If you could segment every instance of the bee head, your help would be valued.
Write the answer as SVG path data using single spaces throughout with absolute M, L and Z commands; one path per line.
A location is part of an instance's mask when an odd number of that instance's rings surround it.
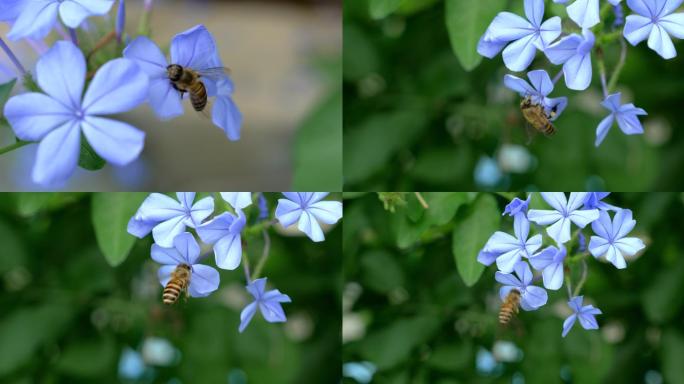
M 176 64 L 172 64 L 167 67 L 167 71 L 169 79 L 172 81 L 176 81 L 180 80 L 181 76 L 182 76 L 183 70 L 182 66 Z

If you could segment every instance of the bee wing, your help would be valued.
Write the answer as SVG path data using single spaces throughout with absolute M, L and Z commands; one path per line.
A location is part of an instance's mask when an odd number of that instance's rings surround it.
M 207 78 L 216 81 L 223 79 L 231 73 L 229 68 L 223 67 L 215 67 L 213 68 L 208 68 L 196 71 L 201 75 L 199 76 Z

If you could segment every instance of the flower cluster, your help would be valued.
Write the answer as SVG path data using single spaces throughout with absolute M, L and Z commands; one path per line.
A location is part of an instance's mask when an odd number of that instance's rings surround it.
M 480 40 L 477 49 L 480 55 L 491 58 L 501 53 L 505 66 L 515 72 L 525 71 L 536 57 L 537 51 L 541 51 L 552 65 L 562 65 L 562 69 L 552 81 L 546 70 L 533 70 L 527 74 L 531 84 L 513 75 L 505 75 L 504 84 L 524 97 L 530 97 L 533 103 L 541 105 L 551 121 L 557 119 L 567 104 L 567 98 L 547 99 L 562 74 L 569 89 L 580 91 L 589 88 L 593 75 L 592 52 L 595 52 L 604 98 L 602 105 L 610 112 L 597 126 L 595 145 L 599 146 L 615 121 L 624 133 L 630 135 L 643 133 L 643 127 L 637 116 L 646 115 L 646 111 L 631 104 L 621 104 L 621 93 L 614 90 L 627 53 L 626 41 L 635 46 L 644 40 L 648 40 L 648 46 L 666 60 L 677 56 L 671 37 L 684 38 L 684 13 L 674 13 L 683 0 L 626 0 L 627 5 L 634 13 L 624 18 L 624 10 L 621 0 L 607 0 L 601 8 L 599 0 L 552 0 L 556 3 L 569 4 L 566 9 L 567 15 L 582 33 L 564 32 L 561 18 L 557 16 L 544 20 L 545 0 L 524 0 L 524 17 L 508 12 L 500 12 L 493 20 Z M 622 49 L 618 63 L 608 83 L 603 56 L 603 46 L 619 41 Z
M 558 290 L 565 284 L 568 292 L 569 300 L 568 304 L 572 312 L 563 325 L 562 334 L 564 338 L 578 319 L 584 329 L 598 329 L 595 316 L 602 312 L 591 305 L 582 306 L 583 296 L 579 295 L 587 275 L 586 256 L 591 255 L 598 260 L 609 262 L 619 269 L 627 268 L 625 257 L 633 256 L 646 246 L 640 238 L 628 236 L 636 224 L 629 209 L 623 209 L 603 202 L 609 193 L 589 193 L 571 192 L 569 198 L 563 192 L 541 192 L 542 199 L 553 209 L 529 209 L 531 195 L 526 201 L 516 198 L 507 205 L 503 214 L 513 217 L 514 235 L 498 231 L 490 237 L 478 256 L 478 261 L 487 266 L 496 263 L 498 269 L 495 280 L 503 285 L 500 290 L 501 299 L 505 300 L 513 289 L 520 293 L 520 305 L 523 310 L 529 311 L 538 309 L 547 303 L 548 297 L 546 290 Z M 570 270 L 580 263 L 582 268 L 582 276 L 573 291 Z M 584 244 L 585 232 L 589 225 L 592 231 L 588 247 Z M 531 223 L 537 224 L 540 232 L 530 237 Z M 533 284 L 541 278 L 543 287 Z M 539 273 L 535 278 L 532 269 Z
M 232 97 L 234 86 L 222 63 L 213 36 L 202 24 L 174 36 L 170 45 L 170 56 L 168 60 L 157 45 L 144 35 L 133 38 L 125 35 L 125 2 L 120 0 L 114 30 L 102 36 L 93 36 L 100 42 L 90 47 L 80 46 L 78 32 L 97 34 L 98 30 L 88 23 L 88 17 L 106 15 L 112 8 L 115 0 L 3 0 L 0 4 L 0 21 L 12 24 L 8 37 L 12 40 L 26 39 L 33 46 L 45 46 L 44 38 L 54 30 L 65 39 L 56 42 L 45 52 L 37 50 L 41 56 L 36 63 L 35 75 L 28 73 L 1 38 L 0 45 L 16 66 L 29 92 L 11 97 L 4 107 L 4 116 L 13 128 L 18 144 L 39 143 L 32 175 L 33 182 L 50 187 L 64 185 L 78 165 L 92 170 L 101 168 L 107 162 L 115 166 L 125 166 L 138 158 L 144 146 L 145 133 L 129 124 L 101 116 L 129 111 L 147 102 L 161 121 L 183 115 L 183 99 L 196 97 L 200 101 L 193 100 L 193 107 L 199 111 L 211 111 L 212 122 L 223 130 L 230 141 L 239 140 L 242 116 Z M 189 76 L 172 78 L 172 68 L 180 68 L 203 86 L 201 91 L 187 85 Z M 105 53 L 107 60 L 92 60 L 93 54 L 104 52 L 103 47 L 116 43 L 116 54 Z M 151 4 L 144 7 L 149 16 Z M 69 29 L 67 34 L 58 19 Z M 186 83 L 180 87 L 181 77 Z
M 242 247 L 248 232 L 262 231 L 267 236 L 269 227 L 278 222 L 286 228 L 298 221 L 298 228 L 314 241 L 324 241 L 324 236 L 318 221 L 332 225 L 342 218 L 342 203 L 335 201 L 321 201 L 329 194 L 322 192 L 296 193 L 284 193 L 285 198 L 279 199 L 275 212 L 275 220 L 265 221 L 268 216 L 267 202 L 261 193 L 253 215 L 248 214 L 253 202 L 252 192 L 221 192 L 219 198 L 228 204 L 222 211 L 216 210 L 214 197 L 209 196 L 196 201 L 196 192 L 177 192 L 175 198 L 155 192 L 148 196 L 128 223 L 128 232 L 141 239 L 151 233 L 154 240 L 151 250 L 151 259 L 162 265 L 157 274 L 162 287 L 168 287 L 175 272 L 180 268 L 189 270 L 189 283 L 183 289 L 189 297 L 206 297 L 219 288 L 220 278 L 218 271 L 214 268 L 200 263 L 203 258 L 199 241 L 212 246 L 216 265 L 219 269 L 236 270 L 242 263 L 247 279 L 246 289 L 255 300 L 242 310 L 239 331 L 243 332 L 255 314 L 259 310 L 267 322 L 286 322 L 286 317 L 281 304 L 291 302 L 290 298 L 276 289 L 266 290 L 267 278 L 258 278 L 260 269 L 251 274 L 247 264 L 241 262 L 245 257 Z M 262 258 L 268 257 L 268 246 L 266 245 Z M 254 216 L 254 223 L 250 226 L 249 216 Z M 258 265 L 263 266 L 265 259 L 261 259 Z

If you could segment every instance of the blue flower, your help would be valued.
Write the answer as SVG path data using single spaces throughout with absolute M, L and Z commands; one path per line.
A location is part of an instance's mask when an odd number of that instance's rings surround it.
M 246 224 L 246 218 L 241 209 L 236 209 L 237 216 L 231 213 L 226 212 L 201 225 L 196 228 L 197 233 L 204 243 L 213 244 L 213 247 L 217 266 L 222 269 L 233 270 L 237 268 L 240 264 L 242 256 L 242 246 L 241 233 Z
M 261 221 L 266 220 L 269 216 L 268 202 L 267 201 L 263 193 L 259 193 L 258 202 L 259 215 L 258 218 Z
M 223 199 L 227 202 L 235 209 L 243 209 L 252 204 L 252 192 L 221 192 L 220 194 Z
M 566 8 L 568 15 L 576 24 L 582 28 L 591 28 L 600 22 L 599 5 L 599 0 L 576 0 L 575 2 Z M 608 0 L 610 4 L 615 5 L 619 4 L 621 0 Z M 554 0 L 554 2 L 564 4 L 570 0 Z
M 598 220 L 592 223 L 592 229 L 597 236 L 590 237 L 589 249 L 590 253 L 596 258 L 603 257 L 617 268 L 622 269 L 626 268 L 626 263 L 623 255 L 632 256 L 645 247 L 643 241 L 636 237 L 625 237 L 634 227 L 636 223 L 632 218 L 632 211 L 628 209 L 623 209 L 618 211 L 614 216 L 612 222 L 609 215 L 606 211 L 601 211 Z
M 168 196 L 158 193 L 151 193 L 141 205 L 135 216 L 130 219 L 128 226 L 128 232 L 137 237 L 142 238 L 152 231 L 155 242 L 163 247 L 171 247 L 176 236 L 185 231 L 186 227 L 195 228 L 201 224 L 204 219 L 211 215 L 214 209 L 214 203 L 213 198 L 207 197 L 194 204 L 195 192 L 177 192 L 178 201 Z
M 684 13 L 673 13 L 681 4 L 683 0 L 627 0 L 627 4 L 631 10 L 637 13 L 627 16 L 624 31 L 624 36 L 632 45 L 636 45 L 642 41 L 648 39 L 648 47 L 652 49 L 665 59 L 670 59 L 676 57 L 676 51 L 670 36 L 671 35 L 677 38 L 684 38 Z
M 528 209 L 531 198 L 531 193 L 526 200 L 522 200 L 516 197 L 506 206 L 502 216 L 507 214 L 512 217 L 513 217 L 519 213 L 527 214 L 526 213 Z
M 231 98 L 233 91 L 233 85 L 228 75 L 223 72 L 221 63 L 213 37 L 203 25 L 198 25 L 175 36 L 171 43 L 171 64 L 176 64 L 193 69 L 199 73 L 207 91 L 209 97 L 217 96 L 212 111 L 212 122 L 223 129 L 230 140 L 238 140 L 240 136 L 241 115 Z M 168 77 L 167 68 L 169 64 L 164 55 L 156 44 L 146 37 L 140 36 L 133 40 L 126 48 L 123 53 L 124 57 L 135 60 L 147 74 L 150 78 L 149 97 L 149 102 L 158 117 L 163 120 L 175 118 L 183 114 L 182 98 L 180 92 L 175 89 Z
M 627 135 L 643 134 L 643 127 L 637 116 L 647 115 L 646 111 L 640 108 L 635 107 L 632 103 L 620 105 L 621 96 L 621 92 L 609 95 L 601 104 L 610 111 L 610 114 L 600 122 L 597 128 L 595 146 L 599 146 L 605 138 L 609 130 L 616 120 L 619 128 Z
M 342 203 L 335 201 L 320 201 L 329 194 L 326 192 L 286 192 L 282 194 L 288 199 L 279 199 L 276 211 L 276 217 L 284 227 L 289 227 L 298 221 L 298 229 L 306 234 L 309 238 L 315 242 L 319 242 L 324 240 L 323 232 L 318 222 L 322 222 L 328 224 L 335 224 L 342 216 Z
M 100 115 L 121 113 L 132 109 L 144 102 L 148 83 L 147 77 L 133 61 L 125 59 L 115 59 L 105 64 L 97 72 L 83 97 L 86 73 L 86 61 L 80 50 L 71 42 L 59 41 L 39 59 L 36 66 L 37 83 L 45 93 L 26 93 L 12 97 L 5 106 L 4 114 L 19 139 L 29 141 L 40 141 L 32 176 L 34 181 L 43 185 L 56 185 L 64 183 L 73 173 L 78 164 L 82 135 L 98 155 L 116 166 L 126 166 L 138 157 L 143 148 L 145 134 L 129 124 L 101 117 Z
M 282 294 L 278 289 L 265 291 L 267 278 L 260 278 L 248 284 L 246 288 L 255 300 L 244 308 L 240 315 L 241 321 L 239 328 L 239 332 L 243 332 L 250 322 L 257 311 L 257 309 L 261 311 L 262 315 L 267 322 L 274 323 L 287 321 L 286 316 L 282 308 L 281 303 L 290 303 L 291 299 L 288 295 Z
M 41 40 L 47 35 L 56 23 L 58 14 L 65 25 L 70 28 L 76 28 L 88 17 L 94 15 L 104 15 L 108 13 L 115 0 L 11 0 L 5 4 L 6 0 L 2 0 L 3 4 L 1 9 L 9 16 L 3 16 L 2 20 L 9 20 L 16 19 L 8 35 L 11 40 L 29 37 Z
M 601 200 L 605 198 L 611 193 L 609 192 L 588 192 L 584 202 L 583 208 L 586 209 L 615 210 L 614 211 L 620 210 L 620 208 L 606 203 Z
M 565 109 L 568 101 L 566 97 L 552 98 L 546 97 L 554 90 L 554 85 L 548 74 L 545 70 L 534 70 L 527 73 L 530 83 L 513 75 L 505 75 L 504 80 L 505 86 L 519 93 L 520 97 L 530 97 L 533 104 L 539 104 L 543 106 L 551 121 L 556 120 Z M 555 116 L 551 116 L 551 111 L 555 111 Z
M 542 244 L 542 236 L 538 234 L 528 239 L 529 234 L 530 224 L 524 213 L 519 213 L 514 216 L 514 230 L 515 236 L 499 231 L 495 232 L 486 243 L 483 249 L 478 256 L 478 261 L 483 264 L 488 265 L 492 264 L 495 259 L 498 269 L 503 272 L 509 273 L 513 271 L 515 266 L 521 261 L 522 257 L 530 257 Z
M 520 304 L 522 309 L 528 311 L 535 310 L 546 304 L 548 298 L 547 293 L 543 288 L 532 285 L 533 275 L 531 270 L 528 264 L 524 262 L 519 262 L 514 266 L 515 275 L 511 273 L 505 273 L 498 271 L 495 274 L 496 281 L 504 285 L 500 289 L 500 297 L 503 301 L 512 290 L 517 290 L 521 296 L 521 300 Z
M 545 288 L 552 290 L 557 290 L 562 286 L 564 277 L 564 267 L 563 263 L 567 254 L 565 247 L 561 245 L 560 247 L 550 246 L 546 248 L 537 254 L 529 258 L 529 261 L 533 268 L 539 271 L 542 271 L 543 283 Z
M 527 20 L 515 14 L 508 12 L 501 12 L 496 16 L 479 41 L 477 49 L 482 56 L 493 58 L 503 49 L 502 55 L 506 67 L 513 71 L 523 71 L 530 65 L 538 49 L 543 51 L 547 46 L 561 34 L 561 17 L 553 17 L 542 23 L 544 11 L 544 0 L 524 0 L 524 9 Z
M 591 82 L 592 74 L 591 53 L 595 40 L 594 34 L 590 30 L 585 29 L 582 36 L 576 34 L 572 34 L 563 38 L 550 46 L 545 50 L 545 54 L 552 63 L 558 65 L 563 64 L 563 71 L 567 87 L 574 90 L 584 90 L 588 88 Z
M 173 247 L 166 248 L 154 243 L 151 249 L 151 256 L 154 261 L 163 265 L 159 268 L 158 275 L 159 280 L 162 286 L 167 286 L 172 274 L 178 266 L 183 265 L 189 266 L 191 270 L 190 282 L 187 293 L 192 297 L 205 297 L 217 289 L 219 285 L 220 279 L 218 271 L 212 267 L 205 265 L 198 264 L 200 253 L 200 248 L 194 237 L 187 231 L 176 236 L 173 242 Z
M 603 314 L 600 310 L 592 305 L 582 306 L 583 300 L 583 296 L 575 296 L 567 303 L 574 313 L 564 320 L 562 337 L 566 337 L 566 336 L 572 328 L 578 318 L 582 327 L 587 330 L 598 329 L 599 327 L 595 318 L 596 315 Z
M 565 194 L 561 192 L 542 192 L 541 194 L 544 200 L 555 209 L 553 210 L 530 210 L 528 213 L 529 220 L 541 225 L 550 225 L 547 229 L 547 233 L 559 244 L 563 244 L 571 239 L 570 230 L 571 222 L 581 228 L 594 221 L 599 217 L 599 213 L 598 209 L 586 210 L 579 209 L 584 203 L 587 194 L 583 192 L 574 192 L 570 193 L 570 197 L 567 201 Z

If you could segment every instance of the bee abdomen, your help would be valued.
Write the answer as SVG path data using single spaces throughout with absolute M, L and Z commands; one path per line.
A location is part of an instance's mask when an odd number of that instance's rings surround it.
M 552 123 L 548 122 L 544 128 L 544 129 L 543 133 L 548 136 L 551 136 L 555 134 L 555 128 Z
M 518 313 L 519 309 L 520 293 L 516 290 L 512 290 L 506 298 L 502 306 L 498 316 L 500 324 L 505 325 L 509 323 L 514 316 Z
M 207 103 L 207 96 L 206 89 L 204 85 L 201 81 L 196 81 L 190 88 L 190 99 L 194 109 L 200 113 L 206 107 Z
M 185 289 L 184 285 L 182 281 L 175 280 L 171 280 L 166 286 L 163 292 L 163 303 L 169 305 L 174 304 L 178 299 L 181 293 Z

